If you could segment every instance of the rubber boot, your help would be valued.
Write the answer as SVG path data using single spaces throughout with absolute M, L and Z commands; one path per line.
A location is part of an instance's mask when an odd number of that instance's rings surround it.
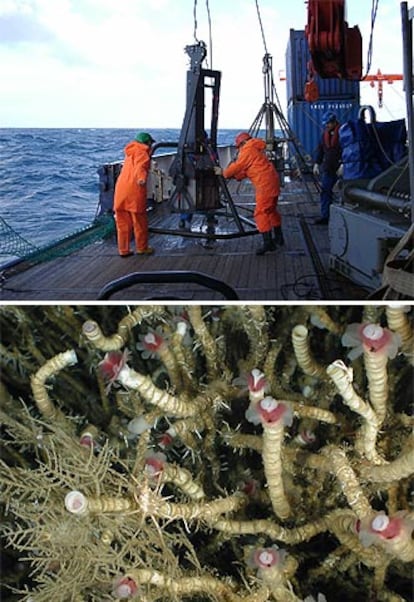
M 283 233 L 281 227 L 282 226 L 278 226 L 273 228 L 274 242 L 275 247 L 282 246 L 284 245 L 284 240 Z
M 256 255 L 263 255 L 267 252 L 275 250 L 275 248 L 271 235 L 271 231 L 267 231 L 269 232 L 265 232 L 261 235 L 263 236 L 264 243 L 263 247 L 261 247 L 256 251 Z

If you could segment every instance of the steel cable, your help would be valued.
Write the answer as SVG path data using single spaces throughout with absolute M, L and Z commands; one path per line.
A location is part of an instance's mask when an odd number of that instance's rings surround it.
M 366 72 L 362 79 L 363 81 L 369 73 L 371 67 L 373 52 L 373 39 L 374 29 L 378 8 L 379 0 L 372 0 L 371 13 L 371 28 L 368 48 L 367 55 L 367 67 Z
M 212 37 L 212 26 L 211 13 L 209 4 L 209 0 L 206 0 L 206 6 L 208 25 L 208 29 L 209 33 L 208 36 L 209 40 L 210 58 L 210 63 L 209 68 L 211 69 L 213 68 L 212 53 L 213 44 Z M 194 0 L 193 11 L 193 25 L 194 23 L 193 32 L 194 40 L 198 45 L 199 41 L 197 35 L 198 24 L 197 15 L 197 0 Z
M 269 54 L 267 48 L 266 40 L 264 32 L 260 11 L 258 0 L 255 0 L 256 7 L 259 23 L 260 28 L 263 42 L 265 51 L 265 54 Z

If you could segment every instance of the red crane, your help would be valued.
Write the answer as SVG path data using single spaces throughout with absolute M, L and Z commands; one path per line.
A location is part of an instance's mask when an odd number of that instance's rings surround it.
M 309 78 L 305 85 L 304 96 L 310 102 L 316 101 L 319 97 L 318 86 L 314 79 L 315 72 L 322 78 L 339 78 L 357 80 L 362 79 L 362 38 L 358 26 L 350 28 L 345 17 L 345 0 L 308 0 L 308 18 L 305 33 L 309 48 L 311 59 L 308 64 Z
M 362 38 L 358 25 L 350 28 L 346 19 L 346 0 L 307 0 L 307 24 L 305 28 L 305 36 L 308 43 L 311 58 L 308 64 L 308 79 L 305 85 L 304 96 L 310 103 L 319 99 L 319 90 L 314 77 L 316 73 L 323 78 L 339 78 L 363 81 L 369 81 L 373 88 L 377 83 L 378 91 L 378 106 L 383 107 L 383 81 L 391 84 L 395 81 L 404 79 L 402 74 L 383 74 L 379 69 L 375 75 L 367 75 L 362 78 Z
M 305 32 L 313 64 L 312 68 L 323 78 L 341 78 L 355 80 L 360 80 L 362 76 L 362 38 L 358 26 L 350 28 L 345 18 L 345 0 L 308 0 L 308 18 Z

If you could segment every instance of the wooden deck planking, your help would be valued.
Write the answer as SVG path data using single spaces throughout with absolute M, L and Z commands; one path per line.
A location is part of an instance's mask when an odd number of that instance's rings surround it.
M 22 271 L 20 266 L 4 271 L 0 299 L 7 301 L 87 301 L 95 301 L 102 287 L 108 282 L 134 272 L 151 271 L 185 270 L 201 272 L 225 282 L 235 290 L 241 300 L 261 300 L 266 301 L 301 300 L 318 298 L 318 280 L 313 263 L 308 253 L 300 223 L 300 219 L 308 224 L 314 245 L 318 250 L 327 274 L 334 284 L 336 299 L 364 299 L 367 293 L 328 271 L 329 250 L 328 231 L 326 226 L 314 226 L 313 222 L 319 213 L 318 201 L 307 201 L 295 183 L 294 184 L 282 192 L 279 206 L 283 217 L 284 247 L 263 256 L 256 256 L 256 249 L 263 243 L 260 235 L 217 240 L 206 249 L 205 239 L 168 236 L 157 233 L 150 233 L 150 244 L 157 250 L 153 256 L 133 256 L 123 259 L 118 256 L 115 237 L 109 240 L 92 244 L 66 257 L 60 257 Z M 180 298 L 192 300 L 223 300 L 223 295 L 195 284 L 155 285 L 142 284 L 113 295 L 112 300 L 141 300 L 159 298 Z M 149 214 L 151 227 L 176 228 L 179 216 L 168 211 L 164 203 Z M 196 216 L 191 229 L 198 231 L 203 221 L 203 216 Z M 230 226 L 226 218 L 219 217 L 219 231 Z M 340 280 L 343 284 L 339 289 L 335 280 Z

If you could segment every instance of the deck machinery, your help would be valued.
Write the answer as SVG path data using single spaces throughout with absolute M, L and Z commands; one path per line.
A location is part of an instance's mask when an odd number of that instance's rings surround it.
M 356 283 L 371 289 L 380 289 L 384 284 L 386 261 L 399 245 L 401 249 L 400 262 L 403 272 L 411 273 L 411 281 L 406 279 L 405 295 L 401 294 L 402 298 L 414 298 L 413 253 L 412 247 L 414 215 L 414 149 L 413 88 L 414 80 L 413 57 L 413 30 L 414 8 L 408 9 L 407 2 L 401 2 L 401 13 L 404 71 L 404 84 L 406 100 L 408 141 L 407 157 L 391 165 L 385 171 L 370 179 L 345 181 L 340 203 L 332 205 L 329 226 L 331 267 Z M 358 28 L 350 29 L 345 20 L 345 0 L 310 0 L 308 6 L 308 22 L 306 30 L 313 66 L 321 77 L 343 77 L 351 79 L 361 79 L 361 46 Z M 409 245 L 401 245 L 406 238 Z
M 190 58 L 191 63 L 187 75 L 187 85 L 186 110 L 179 138 L 176 156 L 170 168 L 169 174 L 172 178 L 175 187 L 170 197 L 171 207 L 177 211 L 200 211 L 213 212 L 221 207 L 219 186 L 213 169 L 216 164 L 218 111 L 221 75 L 220 71 L 202 68 L 202 63 L 206 55 L 206 46 L 201 40 L 198 44 L 187 46 L 185 49 Z M 207 86 L 212 89 L 212 97 L 210 135 L 205 131 L 205 99 Z
M 190 66 L 187 73 L 186 109 L 178 143 L 176 155 L 170 167 L 169 171 L 174 187 L 169 199 L 172 211 L 188 214 L 197 213 L 205 214 L 207 226 L 206 234 L 208 238 L 239 236 L 256 233 L 255 225 L 251 220 L 239 215 L 223 177 L 215 175 L 213 167 L 219 165 L 217 146 L 217 133 L 221 75 L 220 71 L 202 68 L 202 63 L 206 56 L 206 44 L 199 40 L 197 44 L 186 46 L 185 50 L 190 58 Z M 226 204 L 237 227 L 237 232 L 216 235 L 217 217 Z M 205 124 L 206 102 L 206 91 L 211 87 L 210 134 L 207 133 Z M 195 232 L 188 231 L 184 232 L 180 231 L 181 236 L 195 236 Z M 243 223 L 249 226 L 250 231 L 245 230 Z
M 342 191 L 341 202 L 332 204 L 330 214 L 329 228 L 330 248 L 330 267 L 354 282 L 368 289 L 378 289 L 382 286 L 384 265 L 389 254 L 406 233 L 411 223 L 411 204 L 408 165 L 408 157 L 372 179 L 346 182 Z

